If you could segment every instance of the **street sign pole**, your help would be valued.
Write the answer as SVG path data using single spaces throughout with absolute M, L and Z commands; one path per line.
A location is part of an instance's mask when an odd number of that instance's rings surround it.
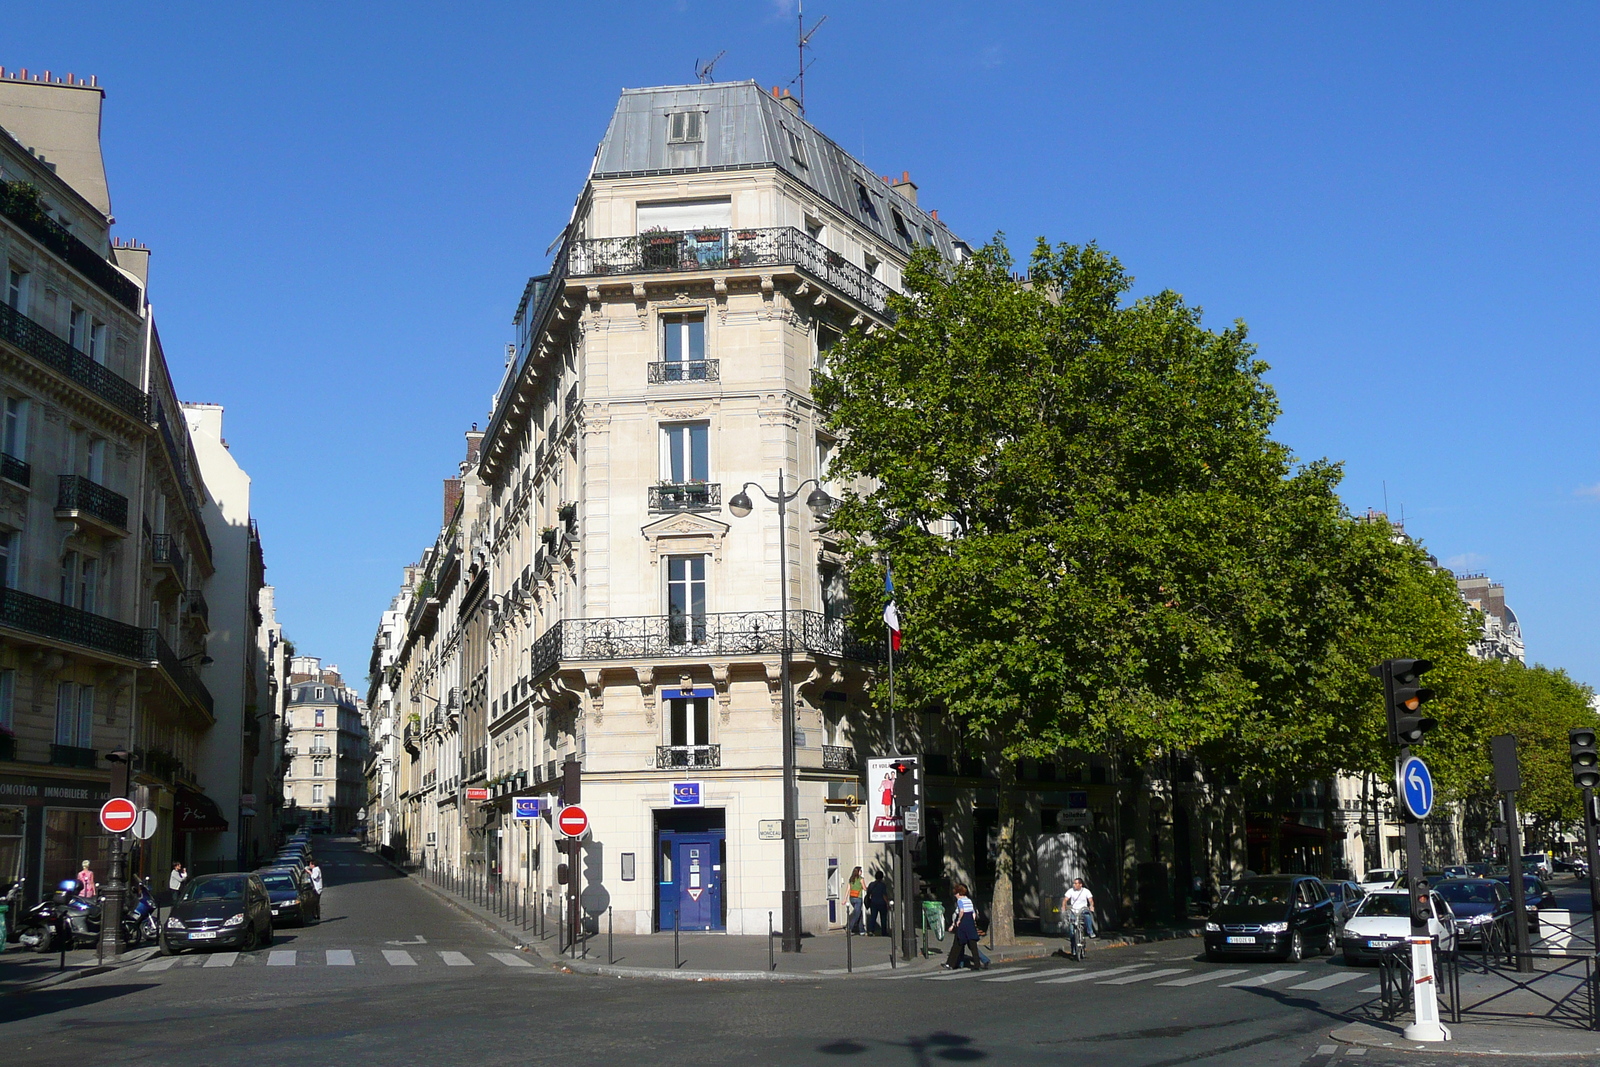
M 1512 896 L 1513 943 L 1515 947 L 1517 970 L 1526 973 L 1533 971 L 1528 935 L 1525 891 L 1521 865 L 1522 843 L 1516 795 L 1522 785 L 1516 735 L 1506 734 L 1491 738 L 1490 743 L 1495 788 L 1504 795 L 1503 814 L 1507 835 L 1507 874 Z
M 119 746 L 106 756 L 110 769 L 109 791 L 110 797 L 101 810 L 100 824 L 110 833 L 111 842 L 109 875 L 103 896 L 100 934 L 97 945 L 97 955 L 102 965 L 108 956 L 113 960 L 120 959 L 124 947 L 122 939 L 122 906 L 125 887 L 123 869 L 123 842 L 126 830 L 131 829 L 138 815 L 127 798 L 131 755 Z
M 1424 875 L 1421 848 L 1421 821 L 1431 810 L 1435 794 L 1431 778 L 1421 760 L 1413 760 L 1409 745 L 1404 745 L 1397 768 L 1397 790 L 1404 818 L 1408 893 L 1412 902 L 1410 910 L 1414 1022 L 1405 1028 L 1405 1038 L 1414 1041 L 1449 1041 L 1452 1033 L 1440 1022 L 1434 962 L 1434 946 L 1428 923 L 1431 889 Z
M 1597 843 L 1597 826 L 1594 788 L 1584 787 L 1582 791 L 1583 815 L 1586 837 L 1586 852 L 1589 876 L 1592 915 L 1600 917 L 1600 843 Z

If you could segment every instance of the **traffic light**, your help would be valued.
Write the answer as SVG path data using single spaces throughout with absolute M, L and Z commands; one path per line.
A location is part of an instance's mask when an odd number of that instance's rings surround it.
M 1420 676 L 1433 668 L 1431 661 L 1416 659 L 1389 659 L 1373 668 L 1371 673 L 1383 679 L 1389 742 L 1393 745 L 1409 745 L 1419 743 L 1426 733 L 1437 726 L 1436 720 L 1421 713 L 1421 705 L 1433 699 L 1434 692 L 1420 685 Z
M 893 798 L 897 806 L 903 809 L 916 804 L 918 799 L 916 778 L 917 764 L 914 759 L 901 759 L 891 764 L 896 776 L 893 786 Z
M 562 776 L 560 792 L 560 798 L 563 806 L 578 805 L 581 801 L 581 764 L 574 758 L 569 756 L 562 766 Z
M 1600 788 L 1600 749 L 1597 745 L 1597 734 L 1594 728 L 1580 727 L 1569 730 L 1572 777 L 1575 785 L 1581 788 Z
M 1430 891 L 1427 880 L 1423 879 L 1419 881 L 1418 885 L 1410 891 L 1411 911 L 1411 921 L 1414 929 L 1426 929 L 1431 910 L 1429 904 Z

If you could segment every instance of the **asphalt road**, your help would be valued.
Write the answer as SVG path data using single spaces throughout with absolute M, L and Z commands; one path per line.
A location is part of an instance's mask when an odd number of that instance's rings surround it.
M 8 1067 L 38 1064 L 272 1065 L 298 1061 L 355 1065 L 608 1064 L 761 1065 L 855 1063 L 865 1067 L 919 1067 L 942 1063 L 1143 1067 L 1368 1064 L 1460 1064 L 1458 1057 L 1372 1051 L 1355 1056 L 1326 1037 L 1349 1011 L 1372 999 L 1376 973 L 1317 958 L 1292 966 L 1262 962 L 1205 963 L 1191 941 L 1092 952 L 1086 964 L 1046 960 L 977 974 L 774 983 L 696 983 L 566 975 L 512 947 L 350 843 L 316 839 L 326 883 L 321 926 L 279 931 L 274 946 L 254 953 L 187 955 L 0 1000 L 0 1058 Z

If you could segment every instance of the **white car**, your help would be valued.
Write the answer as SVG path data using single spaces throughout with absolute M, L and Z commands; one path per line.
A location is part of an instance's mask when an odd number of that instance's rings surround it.
M 1346 963 L 1375 961 L 1384 953 L 1395 950 L 1411 936 L 1410 899 L 1406 891 L 1389 889 L 1369 893 L 1345 924 L 1339 940 Z M 1457 946 L 1455 918 L 1448 903 L 1436 892 L 1431 892 L 1432 912 L 1428 921 L 1428 931 L 1435 939 L 1441 953 L 1455 953 Z
M 1366 893 L 1393 888 L 1398 882 L 1401 872 L 1394 869 L 1375 868 L 1368 870 L 1357 882 Z

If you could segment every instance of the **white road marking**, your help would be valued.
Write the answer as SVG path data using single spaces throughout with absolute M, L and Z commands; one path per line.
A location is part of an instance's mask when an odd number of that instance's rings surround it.
M 267 966 L 296 966 L 297 950 L 274 950 L 269 953 Z
M 416 960 L 407 951 L 388 949 L 382 953 L 387 962 L 392 966 L 416 966 Z
M 930 972 L 916 970 L 912 971 L 903 971 L 899 973 L 879 976 L 877 980 L 891 980 L 917 978 L 923 978 L 928 976 Z
M 1160 986 L 1186 987 L 1220 979 L 1248 973 L 1247 969 L 1224 969 L 1205 972 L 1200 974 L 1184 978 L 1158 983 Z
M 509 967 L 518 967 L 522 968 L 533 967 L 527 958 L 512 952 L 496 952 L 492 951 L 487 954 Z
M 1147 964 L 1134 964 L 1105 970 L 1080 972 L 1062 977 L 1045 979 L 1036 984 L 1064 984 L 1085 981 L 1141 969 L 1151 965 Z
M 1096 984 L 1119 986 L 1136 983 L 1159 977 L 1187 973 L 1188 968 L 1166 968 L 1150 972 L 1134 974 L 1101 982 Z
M 886 962 L 857 966 L 852 969 L 854 973 L 881 971 L 892 969 L 891 965 Z M 850 968 L 820 969 L 814 973 L 825 975 L 845 974 L 852 973 Z
M 1367 1053 L 1367 1049 L 1363 1047 L 1351 1047 L 1346 1049 L 1345 1056 L 1363 1056 Z
M 1331 1056 L 1335 1054 L 1338 1050 L 1338 1046 L 1332 1045 L 1319 1045 L 1316 1050 L 1316 1055 Z
M 385 942 L 386 944 L 399 946 L 406 945 L 421 945 L 427 943 L 426 938 L 418 935 L 409 940 L 393 940 Z
M 1326 989 L 1365 977 L 1365 975 L 1345 972 L 1333 974 L 1317 979 L 1287 987 L 1291 990 L 1321 990 Z
M 927 980 L 949 981 L 977 977 L 985 972 L 975 968 L 973 969 L 966 969 L 944 974 L 930 975 Z
M 1363 994 L 1379 994 L 1382 990 L 1381 985 L 1375 985 L 1361 990 L 1359 991 Z
M 1044 970 L 1034 969 L 1008 974 L 1002 977 L 989 977 L 981 980 L 988 982 L 1013 982 L 1038 977 L 1049 972 Z
M 443 962 L 448 966 L 474 966 L 475 964 L 464 954 L 460 952 L 450 951 L 440 951 L 438 954 Z
M 355 962 L 352 950 L 326 950 L 326 966 L 354 966 Z
M 1226 984 L 1223 988 L 1246 987 L 1258 987 L 1268 985 L 1289 978 L 1296 977 L 1308 973 L 1302 970 L 1286 970 L 1282 971 L 1273 971 L 1250 978 Z
M 224 952 L 211 955 L 207 958 L 203 966 L 208 967 L 232 967 L 236 963 L 239 953 L 235 952 Z
M 178 962 L 178 957 L 167 957 L 149 962 L 140 967 L 140 972 L 158 972 L 163 971 L 171 967 Z

